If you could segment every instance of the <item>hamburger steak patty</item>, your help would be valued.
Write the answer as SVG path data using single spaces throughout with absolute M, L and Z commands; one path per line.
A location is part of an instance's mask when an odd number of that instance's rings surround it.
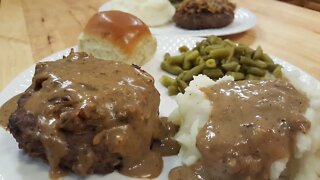
M 173 21 L 177 24 L 176 25 L 182 28 L 194 30 L 200 29 L 219 28 L 224 27 L 232 23 L 234 19 L 234 15 L 235 5 L 231 3 L 227 0 L 187 0 L 180 4 L 173 17 Z
M 124 64 L 120 62 L 98 60 L 84 53 L 76 53 L 72 51 L 68 57 L 56 61 L 37 64 L 32 84 L 23 94 L 19 100 L 17 110 L 10 116 L 8 128 L 18 143 L 20 148 L 32 157 L 38 157 L 48 161 L 51 168 L 50 173 L 51 177 L 58 177 L 64 174 L 63 170 L 70 170 L 82 176 L 94 173 L 105 174 L 117 169 L 123 174 L 136 177 L 146 176 L 151 178 L 159 175 L 162 169 L 162 159 L 160 153 L 150 150 L 152 141 L 164 138 L 169 134 L 173 134 L 165 123 L 161 121 L 158 115 L 160 96 L 154 85 L 154 81 L 152 77 L 138 67 Z M 141 167 L 134 169 L 130 168 L 137 166 Z

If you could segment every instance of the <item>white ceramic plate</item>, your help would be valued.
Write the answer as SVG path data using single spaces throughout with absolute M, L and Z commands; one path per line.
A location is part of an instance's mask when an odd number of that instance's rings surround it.
M 47 164 L 44 163 L 40 160 L 31 158 L 24 154 L 23 151 L 19 150 L 17 144 L 12 136 L 0 127 L 0 180 L 22 180 L 48 179 L 48 172 L 49 168 Z M 189 48 L 194 47 L 196 41 L 200 41 L 200 38 L 178 36 L 180 37 L 170 36 L 172 37 L 162 36 L 157 36 L 158 46 L 157 52 L 154 58 L 142 68 L 151 74 L 155 79 L 155 85 L 161 95 L 160 113 L 163 117 L 169 115 L 176 106 L 176 104 L 173 97 L 169 97 L 166 93 L 166 89 L 160 84 L 159 79 L 164 73 L 159 67 L 165 52 L 173 53 L 178 53 L 177 49 L 182 45 L 187 45 Z M 34 65 L 18 75 L 1 93 L 0 98 L 0 106 L 9 99 L 15 95 L 22 92 L 31 84 L 31 80 L 34 73 Z M 278 58 L 274 58 L 275 61 L 280 64 L 289 71 L 294 71 L 298 78 L 305 83 L 306 87 L 310 87 L 310 85 L 317 85 L 320 89 L 320 83 L 315 79 L 300 69 Z M 156 179 L 167 179 L 167 175 L 171 168 L 175 167 L 180 164 L 179 159 L 175 156 L 164 158 L 164 169 L 161 175 Z M 108 179 L 131 179 L 115 172 L 111 174 L 103 176 L 93 175 L 87 178 L 91 180 Z M 54 54 L 44 59 L 43 61 L 50 61 L 60 59 L 63 55 L 67 55 L 71 49 L 69 48 Z M 79 179 L 79 177 L 71 174 L 62 179 Z
M 172 22 L 166 25 L 155 27 L 150 28 L 150 29 L 153 34 L 160 35 L 179 35 L 200 36 L 207 36 L 212 35 L 221 36 L 234 34 L 238 33 L 243 32 L 255 26 L 256 22 L 256 16 L 250 11 L 244 8 L 238 8 L 235 12 L 235 17 L 233 22 L 229 25 L 225 27 L 221 28 L 214 29 L 196 30 L 189 30 L 183 29 L 178 27 Z M 99 12 L 113 9 L 113 2 L 111 1 L 104 4 L 99 8 Z

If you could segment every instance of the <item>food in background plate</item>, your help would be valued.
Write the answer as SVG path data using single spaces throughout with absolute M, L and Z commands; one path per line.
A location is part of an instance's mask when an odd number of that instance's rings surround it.
M 169 136 L 173 134 L 176 129 L 173 125 L 159 118 L 159 106 L 160 96 L 154 85 L 154 79 L 147 73 L 136 66 L 114 61 L 107 61 L 96 59 L 84 53 L 76 53 L 72 52 L 69 56 L 57 61 L 37 63 L 31 86 L 24 92 L 18 102 L 18 109 L 10 116 L 8 128 L 18 143 L 20 148 L 32 157 L 42 158 L 48 162 L 51 168 L 50 175 L 55 178 L 61 176 L 65 170 L 69 170 L 79 175 L 84 176 L 93 173 L 104 174 L 109 173 L 116 169 L 121 173 L 133 177 L 139 177 L 152 178 L 158 176 L 162 170 L 163 163 L 161 153 L 168 155 L 175 153 L 179 147 Z M 157 144 L 152 145 L 153 141 Z
M 185 0 L 169 0 L 172 5 L 177 8 L 179 7 L 179 5 Z
M 320 145 L 319 138 L 320 118 L 319 109 L 320 95 L 317 87 L 305 87 L 305 82 L 292 72 L 284 70 L 284 75 L 289 80 L 253 80 L 233 81 L 233 77 L 227 75 L 215 82 L 204 75 L 197 75 L 183 94 L 178 94 L 177 98 L 178 108 L 170 115 L 169 119 L 181 127 L 175 137 L 181 145 L 179 156 L 185 165 L 170 170 L 169 179 L 173 180 L 182 179 L 186 180 L 193 179 L 209 180 L 214 179 L 228 180 L 235 179 L 243 180 L 254 179 L 264 180 L 289 179 L 301 180 L 310 179 L 320 179 Z
M 174 79 L 173 79 L 165 75 L 160 80 L 162 84 L 168 88 L 169 95 L 174 95 L 180 92 L 183 92 L 195 75 L 204 74 L 214 80 L 218 79 L 226 75 L 232 76 L 237 80 L 242 80 L 246 79 L 251 80 L 281 78 L 281 66 L 274 63 L 272 59 L 259 47 L 255 50 L 254 50 L 247 46 L 242 44 L 236 44 L 228 40 L 223 40 L 215 36 L 210 36 L 202 41 L 197 43 L 195 47 L 190 51 L 186 46 L 179 47 L 181 54 L 176 56 L 171 56 L 167 53 L 164 57 L 164 60 L 161 64 L 161 69 L 169 73 L 178 76 Z
M 157 43 L 155 38 L 152 35 L 148 27 L 139 18 L 127 13 L 119 11 L 106 11 L 95 14 L 89 21 L 79 39 L 79 49 L 89 54 L 101 59 L 110 60 L 122 61 L 128 64 L 135 64 L 141 66 L 149 61 L 153 56 L 156 50 Z
M 219 28 L 224 27 L 232 23 L 234 19 L 234 15 L 235 5 L 228 0 L 185 0 L 180 4 L 175 13 L 173 17 L 173 20 L 176 24 L 179 27 L 187 29 L 194 29 L 192 30 L 200 29 Z
M 114 0 L 110 1 L 113 3 L 112 9 L 114 10 L 118 10 L 126 12 L 132 14 L 136 16 L 146 23 L 148 26 L 152 27 L 161 26 L 166 24 L 171 21 L 173 16 L 175 12 L 175 9 L 168 0 Z

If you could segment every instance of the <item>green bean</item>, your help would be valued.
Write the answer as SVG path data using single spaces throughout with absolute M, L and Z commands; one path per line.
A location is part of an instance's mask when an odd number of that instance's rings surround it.
M 274 69 L 280 65 L 274 64 L 268 64 L 268 67 L 267 68 L 269 72 L 274 72 L 272 71 L 276 70 Z
M 239 59 L 233 56 L 231 59 L 231 61 L 233 61 L 239 63 Z
M 224 76 L 224 75 L 221 69 L 204 69 L 202 73 L 207 76 L 211 78 L 212 79 L 217 79 Z
M 277 78 L 281 78 L 282 76 L 281 66 L 279 65 L 273 70 L 272 74 Z
M 195 75 L 197 75 L 201 73 L 206 75 L 212 79 L 217 79 L 224 76 L 225 74 L 233 76 L 237 80 L 249 79 L 250 80 L 261 80 L 279 78 L 282 76 L 281 71 L 281 66 L 273 62 L 272 58 L 265 54 L 259 45 L 255 50 L 243 44 L 236 44 L 229 40 L 222 40 L 221 38 L 214 36 L 210 36 L 200 42 L 197 42 L 194 48 L 190 49 L 186 46 L 181 46 L 179 49 L 180 55 L 171 56 L 169 53 L 165 53 L 164 60 L 161 64 L 161 69 L 178 76 L 174 80 L 168 76 L 161 77 L 160 82 L 168 88 L 169 94 L 176 94 L 179 92 L 183 92 Z
M 161 63 L 161 69 L 174 75 L 179 75 L 183 70 L 178 66 L 174 65 L 170 65 L 168 62 L 164 61 Z
M 207 53 L 209 53 L 213 50 L 216 49 L 213 45 L 209 45 L 211 46 L 204 47 L 204 51 Z
M 241 65 L 238 64 L 236 68 L 235 67 L 235 72 L 239 72 L 241 68 Z
M 179 93 L 179 89 L 177 85 L 172 85 L 168 86 L 168 92 L 169 96 L 175 95 Z
M 261 59 L 266 62 L 274 64 L 273 60 L 271 60 L 273 59 L 268 56 L 270 55 L 268 55 L 264 53 L 263 52 Z
M 165 87 L 169 87 L 171 85 L 175 84 L 176 81 L 170 77 L 166 75 L 163 75 L 160 79 L 161 84 L 165 86 Z
M 215 36 L 210 36 L 206 39 L 212 44 L 216 44 L 222 41 L 219 37 Z
M 205 63 L 205 61 L 200 55 L 196 60 L 195 66 L 196 65 L 197 67 L 197 65 Z
M 247 71 L 248 74 L 250 74 L 258 76 L 265 76 L 267 71 L 266 70 L 255 67 L 249 67 Z
M 192 68 L 192 62 L 190 61 L 194 61 L 195 62 L 197 58 L 198 56 L 199 58 L 199 51 L 197 50 L 193 50 L 195 51 L 192 51 L 186 54 L 183 62 L 182 67 L 184 70 L 188 70 Z
M 209 54 L 212 50 L 223 48 L 225 47 L 222 45 L 211 45 L 206 47 L 205 46 L 204 51 L 207 53 L 205 54 Z
M 205 50 L 205 48 L 206 47 L 202 46 L 197 48 L 194 50 L 198 50 L 201 56 L 203 56 L 207 54 Z
M 179 52 L 181 53 L 189 51 L 189 48 L 187 46 L 183 45 L 184 46 L 179 47 Z
M 260 78 L 261 77 L 257 76 L 251 74 L 247 74 L 245 79 L 250 80 L 260 80 Z
M 255 63 L 256 67 L 264 69 L 267 68 L 268 64 L 267 66 L 267 62 L 266 64 L 265 62 L 260 60 L 256 60 Z
M 221 65 L 224 70 L 227 71 L 236 71 L 237 68 L 239 64 L 236 62 L 229 62 L 231 63 L 226 63 Z
M 253 55 L 253 59 L 258 60 L 256 59 L 261 59 L 263 54 L 263 53 L 262 49 L 259 45 Z
M 243 64 L 242 66 L 241 64 L 240 70 L 241 72 L 246 73 L 247 73 L 247 71 L 250 66 L 248 66 Z
M 165 53 L 164 57 L 164 61 L 170 61 L 170 59 L 171 57 L 169 53 Z
M 206 68 L 216 68 L 216 61 L 213 59 L 207 59 L 209 60 L 205 61 Z
M 266 69 L 268 65 L 264 62 L 259 60 L 257 60 L 255 61 L 247 57 L 243 56 L 241 56 L 240 61 L 240 63 L 250 66 L 252 66 L 264 69 L 265 67 Z
M 235 47 L 237 45 L 235 43 L 228 39 L 224 40 L 224 42 L 225 42 L 227 46 L 231 47 Z
M 247 46 L 246 45 L 245 52 L 247 54 L 251 54 L 252 56 L 255 51 L 251 48 Z
M 230 50 L 229 55 L 226 61 L 227 62 L 231 62 L 232 60 L 232 58 L 234 55 L 235 48 L 234 47 L 230 47 Z
M 194 50 L 189 53 L 185 55 L 185 59 L 183 60 L 188 61 L 196 60 L 196 59 L 199 55 L 199 51 L 198 50 Z
M 192 80 L 193 78 L 193 76 L 195 76 L 201 73 L 205 67 L 205 64 L 201 64 L 199 65 L 194 67 L 188 71 L 186 71 L 186 73 L 182 79 L 183 81 L 188 82 Z
M 177 79 L 177 83 L 179 91 L 183 93 L 186 91 L 184 91 L 185 89 L 188 85 L 186 82 L 180 79 Z
M 246 47 L 247 46 L 239 45 L 235 47 L 235 54 L 239 54 L 241 56 L 245 55 Z
M 185 55 L 184 54 L 180 54 L 182 55 L 173 56 L 168 59 L 170 60 L 168 60 L 171 65 L 173 64 L 177 65 L 181 65 L 183 63 Z
M 230 75 L 230 76 L 234 77 L 235 80 L 241 80 L 245 79 L 245 77 L 243 73 L 237 72 L 232 72 L 230 71 L 226 73 L 226 75 Z
M 231 50 L 229 49 L 231 48 L 220 48 L 218 49 L 212 50 L 209 54 L 210 58 L 214 59 L 223 58 L 227 58 L 229 55 Z
M 187 72 L 188 71 L 184 71 L 178 75 L 176 79 L 177 80 L 178 79 L 182 80 L 185 75 Z

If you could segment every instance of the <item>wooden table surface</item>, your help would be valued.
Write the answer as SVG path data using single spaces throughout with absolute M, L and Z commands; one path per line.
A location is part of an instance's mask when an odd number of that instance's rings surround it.
M 77 44 L 77 38 L 87 21 L 106 0 L 56 0 L 52 1 L 48 0 L 0 0 L 0 90 L 3 90 L 10 81 L 25 69 L 34 63 L 51 54 Z M 246 32 L 227 37 L 238 42 L 245 43 L 253 47 L 261 45 L 264 50 L 269 53 L 277 56 L 301 68 L 320 80 L 320 12 L 310 10 L 273 0 L 238 0 L 238 6 L 246 8 L 250 10 L 256 14 L 258 21 L 256 26 L 252 29 Z

